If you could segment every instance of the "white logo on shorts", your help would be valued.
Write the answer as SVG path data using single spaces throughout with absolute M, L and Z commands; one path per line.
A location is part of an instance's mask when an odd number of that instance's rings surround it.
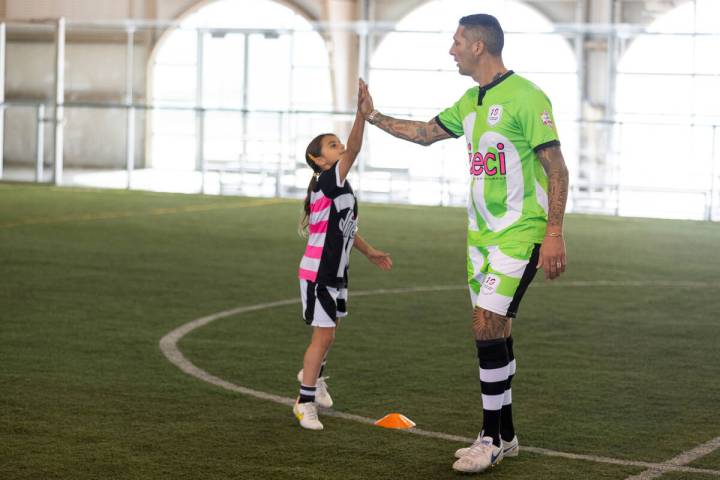
M 500 280 L 497 276 L 490 274 L 485 279 L 482 285 L 481 294 L 486 295 L 490 295 L 494 294 L 500 282 Z
M 502 105 L 493 105 L 489 107 L 488 114 L 487 123 L 492 126 L 496 125 L 500 121 L 502 114 L 503 109 Z

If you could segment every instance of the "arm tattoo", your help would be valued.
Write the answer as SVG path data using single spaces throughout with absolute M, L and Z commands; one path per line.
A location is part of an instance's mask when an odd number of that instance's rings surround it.
M 548 177 L 549 184 L 548 203 L 548 226 L 562 226 L 568 191 L 568 172 L 559 146 L 552 146 L 542 149 L 537 153 L 540 161 Z
M 425 146 L 429 145 L 443 139 L 452 138 L 449 134 L 439 126 L 435 118 L 428 122 L 417 121 L 398 119 L 378 113 L 374 122 L 376 126 L 393 136 Z

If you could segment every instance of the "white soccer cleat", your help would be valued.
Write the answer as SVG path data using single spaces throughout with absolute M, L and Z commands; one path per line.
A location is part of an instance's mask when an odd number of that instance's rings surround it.
M 508 457 L 517 457 L 519 454 L 519 444 L 518 437 L 514 436 L 512 440 L 509 442 L 502 441 L 503 454 L 503 458 Z
M 319 377 L 316 381 L 315 403 L 319 406 L 323 408 L 331 408 L 333 405 L 333 401 L 328 391 L 326 380 L 330 377 Z M 302 384 L 303 376 L 303 368 L 298 372 L 297 377 L 298 381 Z
M 293 412 L 303 428 L 313 430 L 323 430 L 323 425 L 318 418 L 317 407 L 313 402 L 299 403 L 297 400 L 293 407 Z
M 462 457 L 457 460 L 453 465 L 453 469 L 460 472 L 471 473 L 477 473 L 482 472 L 498 464 L 503 458 L 503 450 L 502 446 L 498 447 L 493 444 L 492 437 L 482 437 L 480 442 L 475 442 Z
M 517 457 L 519 453 L 519 444 L 518 437 L 514 436 L 512 440 L 509 442 L 502 441 L 503 453 L 503 458 L 508 457 Z M 482 437 L 482 431 L 478 437 L 475 441 L 470 447 L 466 447 L 458 449 L 455 453 L 455 458 L 460 458 L 466 454 L 470 449 L 473 446 L 481 441 Z
M 455 454 L 455 458 L 461 458 L 467 454 L 470 450 L 470 449 L 478 444 L 482 441 L 483 433 L 485 433 L 481 431 L 478 435 L 475 441 L 468 447 L 464 447 L 457 450 L 456 450 Z

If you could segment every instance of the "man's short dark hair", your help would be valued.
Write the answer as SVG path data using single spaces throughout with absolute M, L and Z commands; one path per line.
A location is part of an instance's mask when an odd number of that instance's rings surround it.
M 475 14 L 462 17 L 459 22 L 461 26 L 465 27 L 465 31 L 470 31 L 473 40 L 482 40 L 487 50 L 491 55 L 498 56 L 501 54 L 504 44 L 504 34 L 498 20 L 494 16 L 487 14 Z

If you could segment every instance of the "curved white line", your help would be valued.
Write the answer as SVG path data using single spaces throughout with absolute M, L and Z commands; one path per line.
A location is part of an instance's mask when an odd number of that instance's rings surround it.
M 168 360 L 184 372 L 203 381 L 231 391 L 288 406 L 293 405 L 294 399 L 252 389 L 231 383 L 213 375 L 197 367 L 184 356 L 177 345 L 180 339 L 189 333 L 216 320 L 245 313 L 300 303 L 299 297 L 231 309 L 193 320 L 173 330 L 160 339 L 159 347 Z M 607 457 L 560 452 L 536 447 L 523 446 L 523 450 L 538 454 L 599 463 L 642 467 L 656 471 L 677 471 L 720 476 L 720 471 L 688 467 L 666 463 L 657 463 L 616 459 Z M 591 287 L 598 286 L 668 286 L 693 288 L 713 286 L 720 288 L 720 284 L 712 284 L 697 282 L 632 282 L 579 281 L 575 282 L 539 283 L 531 288 L 551 286 Z M 383 289 L 354 292 L 353 297 L 388 294 L 397 294 L 468 289 L 464 286 L 437 286 Z M 415 428 L 397 431 L 406 433 L 466 443 L 474 442 L 474 438 L 465 437 Z M 354 421 L 365 424 L 374 425 L 375 420 L 368 418 L 331 409 L 323 409 L 323 415 Z
M 713 439 L 690 450 L 683 452 L 676 456 L 664 462 L 664 464 L 679 465 L 686 465 L 698 459 L 711 453 L 720 448 L 720 436 Z M 667 472 L 659 469 L 651 468 L 638 474 L 626 478 L 626 480 L 650 480 L 661 476 Z

